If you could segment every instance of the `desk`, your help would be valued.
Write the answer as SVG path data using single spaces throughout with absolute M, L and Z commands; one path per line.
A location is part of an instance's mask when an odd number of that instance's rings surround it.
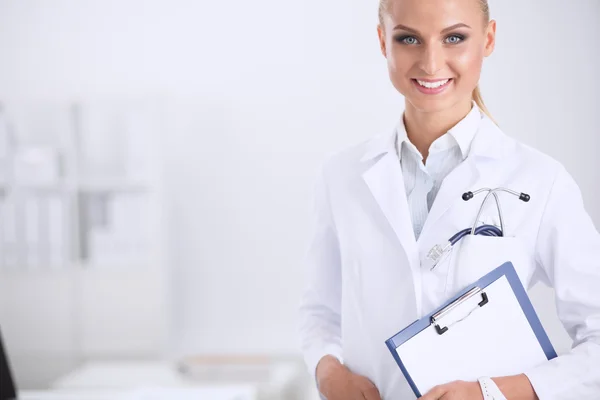
M 256 390 L 251 387 L 236 386 L 238 387 L 214 387 L 192 388 L 145 388 L 134 390 L 123 391 L 103 390 L 60 390 L 38 391 L 19 391 L 19 400 L 256 400 Z
M 147 386 L 178 387 L 196 387 L 197 383 L 178 372 L 175 364 L 161 361 L 95 361 L 86 363 L 72 372 L 61 377 L 52 384 L 51 388 L 61 390 L 66 389 L 70 390 L 77 389 L 124 390 Z
M 255 400 L 259 397 L 257 385 L 245 384 L 215 384 L 208 382 L 197 382 L 178 372 L 175 364 L 158 361 L 154 362 L 126 361 L 97 361 L 88 363 L 55 381 L 51 391 L 23 393 L 21 397 L 25 400 L 158 400 Z
M 75 391 L 59 391 L 50 390 L 46 391 L 18 391 L 18 400 L 113 400 L 118 399 L 123 396 L 123 392 L 105 392 Z
M 282 399 L 297 400 L 302 398 L 305 387 L 296 363 L 282 362 L 273 364 L 262 376 L 255 379 L 243 379 L 242 375 L 235 379 L 225 379 L 218 373 L 208 373 L 188 367 L 186 373 L 179 372 L 178 364 L 165 361 L 91 361 L 55 381 L 50 387 L 55 390 L 102 390 L 121 391 L 147 387 L 178 388 L 200 388 L 221 389 L 232 388 L 250 393 L 245 395 L 239 400 L 278 400 Z

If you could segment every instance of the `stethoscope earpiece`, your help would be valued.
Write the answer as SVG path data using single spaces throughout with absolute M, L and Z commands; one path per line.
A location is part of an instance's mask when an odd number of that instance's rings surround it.
M 462 199 L 465 201 L 467 201 L 473 198 L 474 196 L 473 192 L 469 191 L 470 192 L 466 192 L 462 195 Z

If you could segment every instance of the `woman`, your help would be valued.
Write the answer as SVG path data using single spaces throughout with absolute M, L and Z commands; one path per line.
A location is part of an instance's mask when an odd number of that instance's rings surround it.
M 491 383 L 509 399 L 600 399 L 600 236 L 584 209 L 578 185 L 558 162 L 508 137 L 493 122 L 477 90 L 482 62 L 494 50 L 496 22 L 490 19 L 487 0 L 381 0 L 378 31 L 382 54 L 387 60 L 391 82 L 407 101 L 404 113 L 396 129 L 334 155 L 323 167 L 316 190 L 316 230 L 309 253 L 310 281 L 301 306 L 301 335 L 305 359 L 322 395 L 329 400 L 368 399 L 407 399 L 415 397 L 384 342 L 407 325 L 444 303 L 469 279 L 483 276 L 488 270 L 460 270 L 450 257 L 432 270 L 423 267 L 424 255 L 436 244 L 445 242 L 452 234 L 466 227 L 465 215 L 475 215 L 479 204 L 461 201 L 461 193 L 485 187 L 505 187 L 531 194 L 531 202 L 505 201 L 502 206 L 512 229 L 510 233 L 518 238 L 526 262 L 515 267 L 526 288 L 540 281 L 555 287 L 558 314 L 575 343 L 571 352 L 516 376 L 492 377 Z M 484 399 L 479 382 L 459 382 L 439 385 L 421 398 L 428 400 Z M 449 278 L 450 274 L 463 277 L 463 281 Z

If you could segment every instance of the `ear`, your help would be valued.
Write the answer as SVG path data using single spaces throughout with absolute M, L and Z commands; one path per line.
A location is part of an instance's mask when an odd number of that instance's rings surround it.
M 385 32 L 382 26 L 379 24 L 377 27 L 378 38 L 379 38 L 381 52 L 383 56 L 387 58 L 387 52 L 385 38 Z
M 486 57 L 490 56 L 493 52 L 495 47 L 496 29 L 496 22 L 495 20 L 491 20 L 488 24 L 488 26 L 486 30 L 486 35 L 484 52 L 484 56 Z

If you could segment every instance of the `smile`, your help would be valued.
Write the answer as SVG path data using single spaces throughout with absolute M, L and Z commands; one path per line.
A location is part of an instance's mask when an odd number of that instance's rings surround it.
M 440 93 L 450 86 L 453 80 L 452 78 L 448 79 L 433 81 L 428 81 L 413 79 L 411 80 L 420 92 L 427 94 L 436 94 Z

